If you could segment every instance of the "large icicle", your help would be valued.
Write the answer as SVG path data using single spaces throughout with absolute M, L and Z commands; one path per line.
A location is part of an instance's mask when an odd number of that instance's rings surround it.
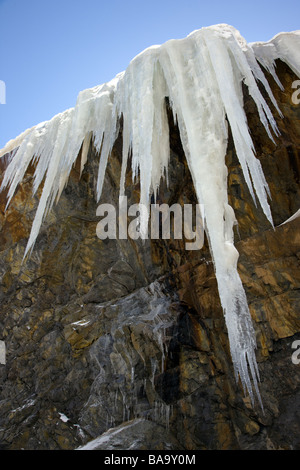
M 227 119 L 230 126 L 236 150 L 245 179 L 253 198 L 257 198 L 268 220 L 272 223 L 272 217 L 267 198 L 268 187 L 259 161 L 256 157 L 243 106 L 242 82 L 246 84 L 255 103 L 262 124 L 271 140 L 278 134 L 275 120 L 259 89 L 257 82 L 262 84 L 277 112 L 281 114 L 260 64 L 272 73 L 279 86 L 281 86 L 275 72 L 275 59 L 285 61 L 300 77 L 300 32 L 282 33 L 267 43 L 256 43 L 249 45 L 233 27 L 226 25 L 218 25 L 192 32 L 186 39 L 169 41 L 161 46 L 152 46 L 133 59 L 127 69 L 109 83 L 81 92 L 75 107 L 25 132 L 5 146 L 0 156 L 13 151 L 13 158 L 5 173 L 2 188 L 8 186 L 8 205 L 30 162 L 36 165 L 33 189 L 35 193 L 40 184 L 44 184 L 25 255 L 32 249 L 45 216 L 58 199 L 67 181 L 72 167 L 82 146 L 81 171 L 85 163 L 91 138 L 100 156 L 96 199 L 100 199 L 109 155 L 118 133 L 119 118 L 123 117 L 123 156 L 120 187 L 120 196 L 124 194 L 125 175 L 130 151 L 132 155 L 133 177 L 140 176 L 140 202 L 147 206 L 151 195 L 156 192 L 169 164 L 169 133 L 165 102 L 168 98 L 178 125 L 183 146 L 194 184 L 199 203 L 205 205 L 205 227 L 214 263 L 220 298 L 225 317 L 236 378 L 240 377 L 243 386 L 254 402 L 251 376 L 259 401 L 258 372 L 255 356 L 255 336 L 244 290 L 237 271 L 238 253 L 234 246 L 233 231 L 235 217 L 227 196 L 227 170 L 225 159 L 228 138 Z M 141 227 L 142 238 L 147 236 L 148 216 L 145 212 Z

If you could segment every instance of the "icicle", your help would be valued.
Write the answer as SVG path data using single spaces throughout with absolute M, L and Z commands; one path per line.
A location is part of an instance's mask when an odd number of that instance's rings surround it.
M 183 146 L 199 203 L 205 206 L 205 227 L 214 264 L 221 302 L 226 320 L 236 378 L 240 377 L 243 387 L 254 401 L 251 378 L 259 399 L 258 382 L 258 370 L 255 358 L 255 336 L 244 290 L 237 272 L 238 253 L 233 242 L 234 212 L 228 204 L 227 189 L 227 170 L 225 160 L 228 138 L 227 120 L 230 126 L 236 151 L 248 187 L 253 198 L 257 198 L 268 220 L 273 225 L 271 212 L 268 202 L 269 190 L 251 138 L 243 105 L 243 81 L 256 105 L 259 117 L 270 139 L 279 134 L 275 120 L 256 82 L 261 83 L 280 116 L 280 111 L 260 65 L 267 69 L 281 87 L 275 71 L 275 60 L 280 59 L 288 64 L 295 73 L 300 77 L 300 32 L 281 33 L 267 43 L 254 43 L 249 45 L 233 27 L 226 25 L 216 25 L 193 32 L 186 39 L 169 41 L 161 46 L 152 46 L 133 59 L 126 70 L 107 83 L 80 93 L 75 107 L 25 132 L 5 146 L 0 155 L 15 151 L 14 156 L 5 173 L 1 188 L 8 187 L 8 205 L 31 162 L 36 165 L 34 177 L 33 193 L 45 182 L 24 256 L 32 250 L 43 221 L 53 204 L 60 196 L 81 148 L 81 172 L 86 161 L 91 138 L 100 158 L 97 185 L 97 201 L 101 196 L 108 158 L 119 131 L 119 121 L 123 120 L 123 149 L 120 188 L 120 196 L 124 195 L 126 170 L 129 152 L 132 157 L 132 175 L 140 178 L 140 202 L 147 207 L 152 194 L 156 194 L 162 178 L 166 177 L 170 157 L 168 121 L 164 101 L 168 97 L 175 121 L 178 125 Z M 141 226 L 142 238 L 147 236 L 148 216 L 147 210 L 143 216 Z
M 267 42 L 259 42 L 248 44 L 252 49 L 257 59 L 267 71 L 271 73 L 274 79 L 280 88 L 284 89 L 277 76 L 275 66 L 275 61 L 279 59 L 286 63 L 297 76 L 300 77 L 300 31 L 293 31 L 295 32 L 283 33 L 279 33 L 271 40 Z

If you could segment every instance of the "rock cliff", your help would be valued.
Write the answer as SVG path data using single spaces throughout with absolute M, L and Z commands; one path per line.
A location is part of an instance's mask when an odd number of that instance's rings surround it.
M 235 234 L 235 244 L 240 254 L 238 268 L 246 293 L 255 329 L 258 347 L 256 353 L 261 380 L 259 386 L 265 412 L 257 404 L 252 407 L 241 386 L 235 383 L 227 333 L 210 253 L 206 242 L 200 251 L 186 251 L 182 240 L 100 240 L 95 233 L 97 224 L 95 194 L 98 157 L 91 143 L 86 166 L 80 178 L 80 158 L 73 169 L 67 186 L 43 225 L 31 256 L 26 262 L 22 260 L 39 196 L 31 196 L 33 168 L 29 168 L 9 207 L 5 211 L 5 193 L 0 194 L 0 266 L 1 288 L 0 339 L 6 343 L 6 362 L 0 365 L 0 444 L 2 449 L 75 449 L 97 439 L 94 449 L 185 449 L 189 450 L 234 449 L 300 449 L 300 364 L 292 362 L 293 342 L 300 339 L 300 217 L 284 224 L 300 207 L 300 106 L 292 103 L 292 84 L 297 78 L 284 62 L 277 61 L 277 73 L 284 87 L 282 92 L 269 74 L 265 73 L 284 117 L 280 118 L 270 102 L 280 133 L 273 145 L 259 121 L 254 103 L 245 87 L 245 108 L 256 151 L 271 191 L 271 206 L 275 228 L 271 227 L 260 208 L 256 207 L 246 187 L 231 138 L 227 151 L 229 204 L 234 208 L 238 223 Z M 196 197 L 177 128 L 169 112 L 171 160 L 169 167 L 169 185 L 161 185 L 158 202 L 196 203 Z M 122 148 L 122 126 L 108 165 L 102 200 L 118 204 Z M 139 184 L 132 185 L 129 170 L 126 194 L 130 203 L 139 202 Z M 9 159 L 7 155 L 0 160 L 2 176 Z

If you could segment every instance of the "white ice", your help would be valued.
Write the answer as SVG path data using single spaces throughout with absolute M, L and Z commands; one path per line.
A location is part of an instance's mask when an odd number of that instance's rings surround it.
M 140 177 L 140 202 L 148 207 L 151 195 L 156 193 L 162 178 L 166 177 L 170 159 L 168 122 L 164 98 L 168 97 L 179 131 L 199 203 L 205 206 L 205 227 L 214 264 L 221 302 L 225 316 L 236 379 L 240 377 L 243 387 L 254 401 L 253 384 L 260 402 L 257 383 L 258 373 L 255 355 L 255 335 L 245 293 L 237 271 L 238 253 L 234 245 L 233 230 L 235 215 L 228 203 L 227 190 L 227 168 L 225 164 L 229 122 L 235 147 L 247 185 L 254 199 L 259 202 L 268 220 L 273 225 L 268 199 L 268 186 L 252 142 L 243 105 L 243 82 L 247 87 L 256 105 L 261 122 L 270 139 L 274 140 L 278 132 L 275 120 L 258 86 L 258 81 L 264 87 L 279 116 L 280 112 L 260 64 L 272 73 L 279 86 L 281 85 L 276 75 L 275 62 L 279 57 L 300 77 L 299 32 L 280 34 L 267 43 L 247 44 L 238 31 L 230 26 L 223 24 L 199 29 L 182 40 L 171 40 L 162 45 L 147 49 L 132 60 L 127 69 L 110 82 L 81 92 L 74 107 L 27 131 L 6 145 L 0 156 L 13 151 L 14 156 L 5 173 L 2 188 L 8 186 L 8 205 L 31 162 L 36 164 L 33 189 L 34 194 L 44 179 L 43 189 L 24 256 L 32 250 L 43 221 L 54 202 L 58 200 L 82 145 L 83 146 L 81 168 L 83 170 L 91 138 L 100 156 L 96 199 L 100 199 L 109 155 L 119 131 L 120 116 L 123 116 L 123 153 L 120 188 L 120 196 L 124 193 L 125 176 L 129 153 L 132 152 L 133 178 Z M 146 213 L 141 224 L 141 235 L 146 237 L 148 220 Z

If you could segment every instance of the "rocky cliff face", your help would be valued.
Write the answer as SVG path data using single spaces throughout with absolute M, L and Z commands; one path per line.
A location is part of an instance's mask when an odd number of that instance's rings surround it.
M 5 194 L 1 193 L 0 234 L 0 255 L 1 297 L 0 338 L 6 345 L 6 364 L 0 364 L 0 444 L 3 449 L 74 449 L 96 439 L 93 449 L 300 449 L 300 365 L 292 361 L 294 340 L 300 340 L 300 217 L 281 225 L 300 208 L 300 106 L 291 103 L 292 83 L 297 77 L 279 60 L 277 70 L 284 92 L 268 78 L 284 118 L 276 118 L 281 134 L 273 145 L 260 124 L 253 102 L 245 90 L 247 115 L 256 150 L 271 191 L 271 207 L 275 225 L 275 231 L 253 202 L 245 185 L 232 142 L 228 142 L 227 160 L 229 201 L 237 217 L 236 246 L 240 254 L 239 272 L 246 291 L 258 343 L 257 356 L 264 413 L 258 404 L 252 408 L 240 385 L 235 383 L 227 335 L 210 254 L 206 242 L 200 251 L 186 251 L 182 240 L 151 240 L 144 242 L 130 240 L 100 240 L 95 233 L 97 224 L 95 192 L 98 158 L 91 145 L 87 165 L 79 179 L 79 165 L 74 168 L 67 187 L 43 226 L 30 259 L 21 263 L 39 197 L 31 197 L 32 169 L 28 171 L 9 208 L 5 212 Z M 170 144 L 172 153 L 168 187 L 163 184 L 160 190 L 159 202 L 197 203 L 177 128 L 170 113 Z M 118 203 L 121 157 L 121 136 L 115 144 L 106 177 L 102 201 Z M 128 171 L 127 195 L 129 203 L 138 202 L 139 184 L 133 185 Z M 7 158 L 2 158 L 1 175 L 7 164 Z

